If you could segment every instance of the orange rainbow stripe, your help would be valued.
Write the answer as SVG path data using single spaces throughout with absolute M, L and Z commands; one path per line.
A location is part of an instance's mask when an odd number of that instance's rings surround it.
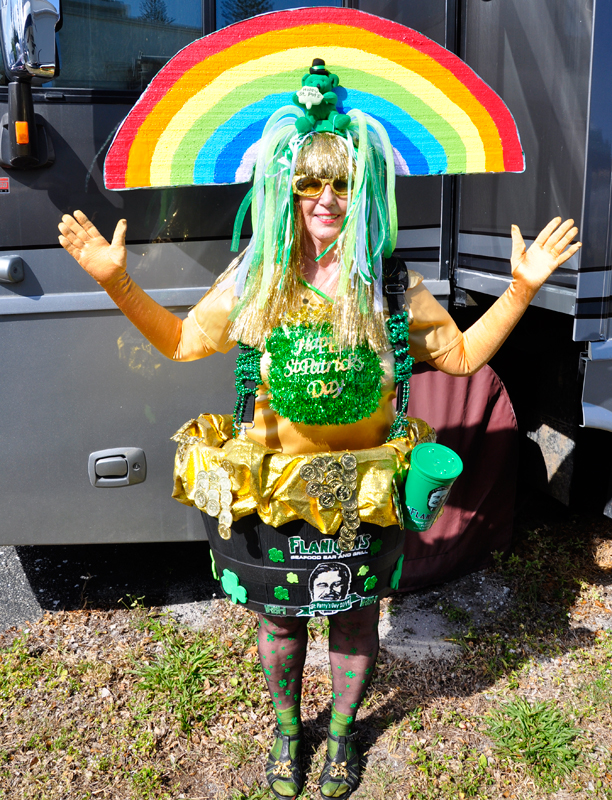
M 473 172 L 523 171 L 524 159 L 514 120 L 504 103 L 464 62 L 421 34 L 395 23 L 351 9 L 318 8 L 270 13 L 226 28 L 187 46 L 160 71 L 122 125 L 106 157 L 104 182 L 111 189 L 215 183 L 230 183 L 249 178 L 241 167 L 243 153 L 255 144 L 271 111 L 289 102 L 313 57 L 323 58 L 331 72 L 338 74 L 347 96 L 341 98 L 343 111 L 355 106 L 380 119 L 387 128 L 398 159 L 398 174 L 441 174 Z

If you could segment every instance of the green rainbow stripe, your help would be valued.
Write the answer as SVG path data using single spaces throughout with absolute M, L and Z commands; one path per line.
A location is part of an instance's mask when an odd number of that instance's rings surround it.
M 278 92 L 279 83 L 286 86 L 299 85 L 304 71 L 300 68 L 272 76 L 266 76 L 236 88 L 222 99 L 213 109 L 196 120 L 180 141 L 173 156 L 170 177 L 170 185 L 184 185 L 193 181 L 193 165 L 199 151 L 218 127 L 227 123 L 235 114 L 243 109 L 245 90 L 248 85 L 248 95 L 251 103 Z M 445 118 L 436 113 L 419 98 L 397 83 L 365 73 L 361 70 L 348 68 L 342 65 L 328 65 L 331 72 L 341 72 L 346 85 L 361 86 L 367 82 L 369 93 L 383 97 L 393 97 L 393 102 L 431 133 L 443 147 L 447 157 L 447 171 L 452 174 L 463 173 L 466 167 L 466 147 L 459 134 Z
M 428 141 L 447 155 L 446 173 L 524 170 L 524 160 L 514 121 L 504 103 L 463 61 L 418 32 L 384 19 L 352 9 L 310 8 L 268 13 L 231 26 L 194 42 L 179 53 L 160 71 L 118 131 L 105 162 L 105 182 L 109 188 L 193 184 L 194 166 L 200 152 L 204 164 L 213 159 L 201 174 L 209 178 L 219 142 L 227 149 L 232 140 L 232 120 L 237 114 L 246 126 L 244 135 L 238 125 L 235 130 L 241 147 L 249 146 L 245 132 L 257 129 L 250 122 L 259 109 L 242 113 L 263 99 L 297 89 L 313 56 L 322 57 L 356 99 L 371 96 L 387 99 L 399 109 L 397 120 L 411 118 L 407 130 L 418 137 L 413 141 L 397 128 L 396 138 L 408 148 L 419 149 Z M 234 164 L 238 152 L 233 152 L 230 159 L 219 164 Z M 427 164 L 435 156 L 421 150 Z

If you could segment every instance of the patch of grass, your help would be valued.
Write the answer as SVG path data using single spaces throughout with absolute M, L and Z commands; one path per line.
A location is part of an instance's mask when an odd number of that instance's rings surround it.
M 164 707 L 176 717 L 183 732 L 189 733 L 196 723 L 205 724 L 224 709 L 231 708 L 234 713 L 246 707 L 252 707 L 254 698 L 258 699 L 262 696 L 254 690 L 256 683 L 253 679 L 262 673 L 258 662 L 241 660 L 240 678 L 237 677 L 228 645 L 221 641 L 220 634 L 210 631 L 198 635 L 179 628 L 172 622 L 151 618 L 146 623 L 151 638 L 158 643 L 160 651 L 156 658 L 136 667 L 134 674 L 139 678 L 139 688 L 146 693 L 152 704 L 152 708 Z M 143 713 L 150 714 L 152 709 L 147 707 Z
M 145 607 L 144 603 L 145 597 L 144 595 L 137 597 L 133 595 L 129 594 L 124 598 L 120 598 L 117 602 L 122 605 L 128 610 L 137 610 L 144 611 Z
M 501 705 L 497 710 L 488 713 L 485 718 L 489 735 L 494 741 L 499 752 L 513 760 L 525 763 L 542 784 L 550 786 L 571 773 L 579 762 L 579 752 L 575 743 L 581 732 L 578 728 L 574 727 L 560 710 L 550 702 L 537 701 L 532 704 L 520 697 Z
M 239 790 L 234 790 L 227 798 L 227 800 L 270 800 L 273 796 L 267 787 L 261 787 L 258 783 L 254 783 L 246 792 Z
M 383 766 L 373 766 L 369 776 L 369 785 L 370 791 L 375 793 L 375 797 L 379 797 L 384 798 L 389 797 L 393 797 L 395 793 L 394 788 L 400 780 L 399 776 L 395 774 Z
M 256 740 L 249 736 L 241 733 L 227 739 L 223 744 L 223 748 L 226 754 L 229 764 L 236 769 L 253 760 L 261 753 L 261 749 Z
M 313 617 L 308 620 L 308 624 L 307 626 L 309 639 L 314 641 L 329 640 L 329 620 L 325 617 Z
M 38 659 L 32 657 L 27 648 L 27 633 L 16 637 L 12 644 L 0 654 L 0 700 L 12 702 L 16 701 L 16 696 L 24 691 L 33 687 L 38 679 L 44 674 L 44 665 L 40 664 Z
M 164 777 L 160 770 L 151 766 L 145 766 L 133 773 L 131 781 L 137 797 L 143 800 L 162 800 L 169 797 L 168 793 L 163 791 L 163 787 Z
M 447 800 L 454 800 L 468 798 L 483 798 L 491 797 L 488 788 L 495 782 L 488 765 L 488 758 L 472 748 L 464 747 L 457 754 L 449 755 L 441 754 L 435 749 L 436 741 L 431 747 L 411 746 L 413 765 L 420 774 L 416 781 L 419 785 L 407 792 L 407 800 L 433 800 L 438 797 Z
M 596 679 L 592 682 L 581 687 L 581 693 L 584 699 L 589 705 L 593 716 L 599 716 L 602 710 L 606 710 L 609 714 L 612 710 L 612 681 L 611 676 L 603 676 Z
M 472 617 L 468 611 L 446 600 L 442 600 L 438 605 L 439 609 L 449 621 L 453 623 L 471 627 Z
M 395 752 L 403 738 L 408 736 L 413 733 L 423 730 L 422 707 L 418 707 L 407 713 L 403 719 L 390 725 L 388 732 L 389 752 Z

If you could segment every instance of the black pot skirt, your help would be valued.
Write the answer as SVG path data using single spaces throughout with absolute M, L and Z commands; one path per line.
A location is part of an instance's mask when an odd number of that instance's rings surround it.
M 402 567 L 405 532 L 397 526 L 381 527 L 363 521 L 358 529 L 353 549 L 345 552 L 339 549 L 337 536 L 324 535 L 310 524 L 300 520 L 291 521 L 277 528 L 264 524 L 256 513 L 232 522 L 232 534 L 229 541 L 219 537 L 217 520 L 203 514 L 206 529 L 217 574 L 224 592 L 234 602 L 266 615 L 293 616 L 326 616 L 371 605 L 398 587 Z

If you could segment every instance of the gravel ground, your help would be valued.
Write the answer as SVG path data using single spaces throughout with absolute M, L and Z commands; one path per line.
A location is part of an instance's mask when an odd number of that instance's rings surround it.
M 157 554 L 158 563 L 142 563 L 141 549 L 38 548 L 2 549 L 0 557 L 21 594 L 12 613 L 30 616 L 29 623 L 9 626 L 0 635 L 0 799 L 5 800 L 94 800 L 271 800 L 262 772 L 274 718 L 256 662 L 253 618 L 248 612 L 212 595 L 218 590 L 198 566 L 206 562 L 201 545 L 177 556 L 162 547 Z M 553 800 L 612 799 L 612 522 L 600 516 L 578 517 L 547 503 L 529 510 L 519 523 L 515 552 L 504 564 L 425 591 L 383 602 L 381 617 L 382 648 L 376 674 L 358 721 L 364 776 L 354 800 L 462 800 L 466 797 Z M 557 708 L 580 732 L 576 744 L 578 759 L 568 774 L 546 784 L 520 754 L 505 755 L 491 735 L 486 716 L 516 698 Z M 204 723 L 195 716 L 185 728 L 177 723 L 178 678 L 170 691 L 145 692 L 137 670 L 157 664 L 173 650 L 173 627 L 162 607 L 179 623 L 180 653 L 200 652 L 211 644 L 222 657 L 223 670 L 202 682 L 204 702 L 218 704 Z M 305 764 L 309 777 L 302 798 L 319 797 L 315 781 L 322 764 L 330 694 L 324 625 L 315 623 L 304 682 Z M 190 581 L 182 582 L 177 561 L 188 556 Z M 136 600 L 151 589 L 158 608 Z M 104 567 L 119 553 L 123 559 L 107 573 Z

